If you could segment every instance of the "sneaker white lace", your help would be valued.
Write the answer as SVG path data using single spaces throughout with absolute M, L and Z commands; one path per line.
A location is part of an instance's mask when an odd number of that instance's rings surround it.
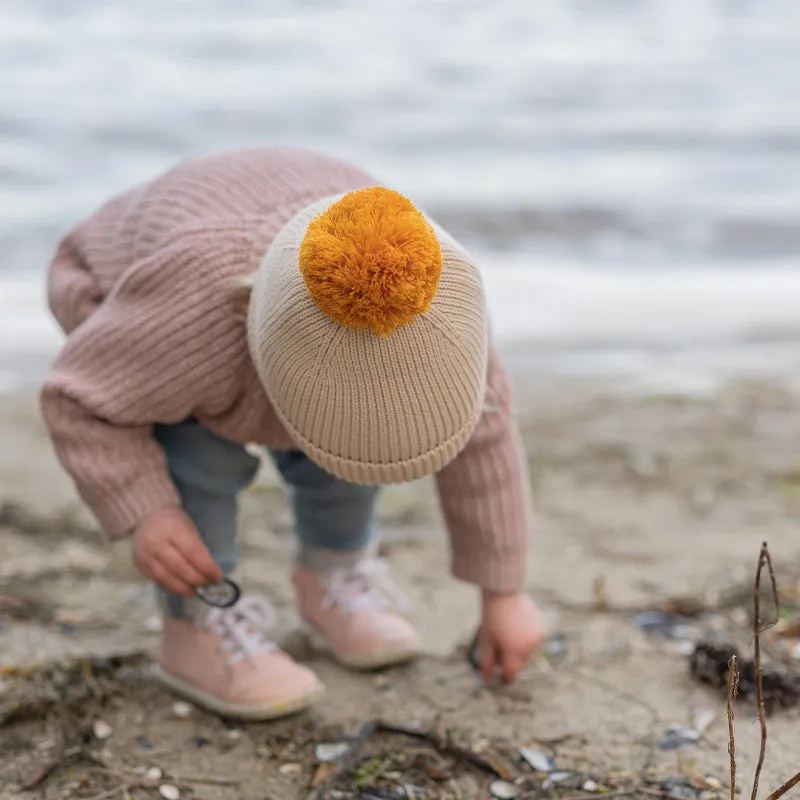
M 217 651 L 228 654 L 227 663 L 232 665 L 246 659 L 252 663 L 257 654 L 278 649 L 268 636 L 274 627 L 276 619 L 274 608 L 265 598 L 254 596 L 244 596 L 233 607 L 225 609 L 211 609 L 204 615 L 203 626 L 223 639 Z
M 324 608 L 338 607 L 347 612 L 366 611 L 395 611 L 407 614 L 410 605 L 407 597 L 389 577 L 387 563 L 381 559 L 365 558 L 352 567 L 338 568 L 322 575 L 321 579 L 325 591 L 322 602 Z

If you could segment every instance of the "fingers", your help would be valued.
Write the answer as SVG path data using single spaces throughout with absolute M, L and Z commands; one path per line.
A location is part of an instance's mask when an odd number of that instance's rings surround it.
M 507 650 L 501 654 L 501 669 L 502 679 L 505 684 L 510 683 L 515 680 L 525 665 L 527 659 L 517 652 Z
M 207 578 L 186 558 L 185 554 L 180 551 L 173 546 L 166 545 L 164 551 L 161 555 L 161 563 L 174 578 L 179 580 L 191 587 L 195 587 L 200 586 L 207 582 Z
M 189 597 L 194 595 L 194 588 L 178 577 L 170 572 L 160 563 L 153 566 L 153 580 L 160 586 L 167 591 L 185 597 Z
M 182 540 L 179 547 L 175 542 L 176 548 L 184 559 L 192 568 L 199 578 L 194 585 L 201 585 L 221 581 L 225 575 L 214 561 L 209 551 L 198 535 L 189 540 Z
M 494 644 L 490 638 L 482 631 L 480 638 L 480 645 L 479 649 L 480 657 L 480 670 L 482 679 L 485 683 L 489 683 L 494 676 L 496 667 L 496 656 Z

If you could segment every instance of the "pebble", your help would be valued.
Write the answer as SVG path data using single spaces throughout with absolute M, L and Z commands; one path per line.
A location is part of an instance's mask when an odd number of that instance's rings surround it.
M 149 781 L 155 782 L 159 780 L 163 777 L 163 773 L 161 769 L 157 767 L 150 767 L 145 773 L 145 779 Z
M 182 719 L 190 717 L 194 711 L 194 707 L 190 703 L 179 701 L 174 703 L 172 709 L 175 716 Z
M 518 797 L 521 791 L 519 787 L 509 782 L 497 779 L 491 782 L 489 788 L 491 795 L 499 800 L 512 800 L 517 797 Z
M 144 737 L 140 737 L 136 739 L 136 743 L 140 748 L 145 749 L 153 749 L 153 744 L 148 738 Z
M 225 737 L 226 738 L 231 741 L 238 741 L 241 737 L 241 731 L 237 729 L 233 729 L 226 732 Z
M 350 749 L 350 745 L 346 742 L 338 742 L 334 743 L 322 743 L 318 745 L 315 750 L 316 760 L 323 763 L 335 761 L 343 757 Z
M 698 742 L 700 738 L 700 734 L 694 729 L 683 726 L 674 725 L 669 728 L 663 738 L 659 741 L 658 746 L 660 750 L 675 750 L 689 744 L 694 744 Z
M 93 725 L 93 732 L 95 737 L 99 740 L 103 740 L 108 738 L 113 734 L 113 730 L 109 724 L 102 720 L 96 720 Z
M 153 633 L 158 633 L 162 631 L 163 627 L 163 622 L 161 616 L 151 616 L 144 620 L 143 624 L 146 631 Z
M 596 793 L 601 791 L 599 784 L 593 780 L 589 779 L 584 782 L 582 787 L 583 791 L 590 793 Z
M 302 769 L 301 765 L 297 763 L 287 763 L 280 766 L 279 769 L 280 773 L 287 777 L 294 778 L 301 776 Z
M 526 762 L 530 766 L 536 771 L 548 773 L 554 769 L 554 764 L 551 758 L 545 753 L 533 747 L 524 747 L 519 750 L 520 755 Z
M 159 793 L 164 800 L 179 800 L 180 794 L 178 788 L 170 784 L 162 784 L 159 788 Z

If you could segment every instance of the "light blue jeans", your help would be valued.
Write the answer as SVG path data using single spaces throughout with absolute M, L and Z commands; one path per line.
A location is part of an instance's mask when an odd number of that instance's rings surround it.
M 171 477 L 181 497 L 183 508 L 194 523 L 215 561 L 226 574 L 232 574 L 237 564 L 236 531 L 239 493 L 251 483 L 258 469 L 259 460 L 240 444 L 221 438 L 192 419 L 179 424 L 155 426 L 155 437 L 165 452 Z M 293 513 L 299 563 L 306 563 L 312 553 L 321 549 L 343 552 L 357 552 L 367 547 L 375 531 L 375 513 L 379 487 L 351 484 L 332 476 L 299 451 L 271 450 L 270 454 L 288 488 Z M 162 604 L 173 616 L 184 616 L 184 598 L 159 591 Z

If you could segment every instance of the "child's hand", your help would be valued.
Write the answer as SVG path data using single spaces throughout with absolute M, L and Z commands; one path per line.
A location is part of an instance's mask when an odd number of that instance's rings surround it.
M 181 509 L 171 508 L 157 511 L 142 522 L 135 530 L 133 536 L 133 562 L 144 577 L 158 584 L 167 591 L 184 596 L 193 596 L 195 587 L 223 580 L 223 573 L 215 563 L 190 519 Z
M 544 638 L 544 628 L 540 613 L 532 601 L 524 594 L 497 594 L 484 591 L 483 596 L 481 629 L 479 643 L 481 676 L 488 684 L 498 667 L 504 684 L 513 681 L 526 664 L 531 654 Z

